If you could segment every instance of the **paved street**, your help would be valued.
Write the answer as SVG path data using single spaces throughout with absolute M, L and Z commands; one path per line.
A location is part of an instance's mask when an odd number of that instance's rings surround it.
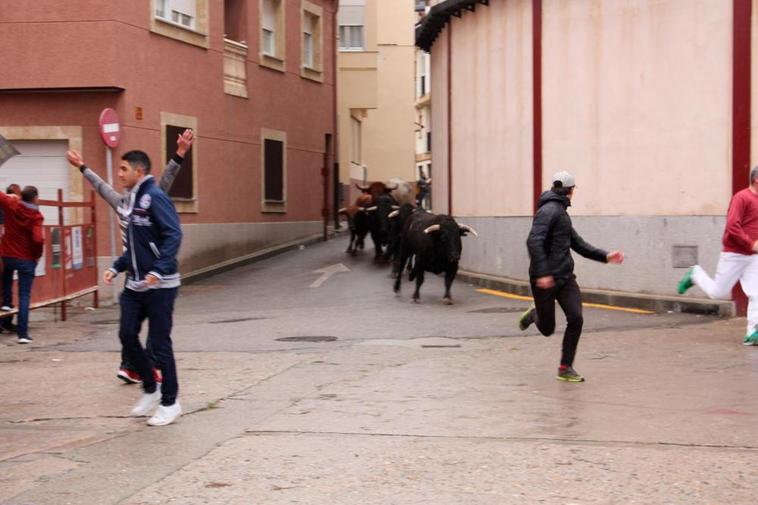
M 442 305 L 443 279 L 428 275 L 419 305 L 409 302 L 413 286 L 405 281 L 401 297 L 393 295 L 387 270 L 373 266 L 369 250 L 355 258 L 344 255 L 344 237 L 242 267 L 183 287 L 176 307 L 174 339 L 184 415 L 175 425 L 154 429 L 126 415 L 141 391 L 115 380 L 118 362 L 117 309 L 77 310 L 67 323 L 32 322 L 33 345 L 25 348 L 3 333 L 0 340 L 0 503 L 17 505 L 278 504 L 607 504 L 755 504 L 758 448 L 758 348 L 741 346 L 745 319 L 725 320 L 685 314 L 649 315 L 587 307 L 576 367 L 588 380 L 580 385 L 555 381 L 561 337 L 544 338 L 533 328 L 521 334 L 515 322 L 528 302 L 486 294 L 460 281 L 453 286 L 454 306 Z

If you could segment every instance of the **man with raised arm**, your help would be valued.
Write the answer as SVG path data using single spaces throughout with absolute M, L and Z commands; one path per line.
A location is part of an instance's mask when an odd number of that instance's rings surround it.
M 123 247 L 126 247 L 126 231 L 128 223 L 127 211 L 129 206 L 129 191 L 120 193 L 101 178 L 91 169 L 86 166 L 79 152 L 71 150 L 67 152 L 67 160 L 79 169 L 85 178 L 105 201 L 115 210 L 118 216 Z M 177 146 L 175 154 L 165 167 L 157 184 L 159 188 L 168 194 L 179 171 L 184 158 L 194 142 L 194 134 L 191 129 L 187 129 L 177 137 Z M 122 346 L 120 366 L 116 376 L 128 384 L 138 384 L 143 380 L 129 360 L 127 355 Z M 153 359 L 150 343 L 149 341 L 145 343 L 148 351 Z M 153 373 L 157 379 L 161 379 L 157 371 Z
M 119 337 L 128 358 L 142 378 L 143 395 L 131 411 L 131 415 L 137 417 L 155 414 L 147 421 L 150 426 L 161 426 L 174 422 L 182 412 L 178 399 L 178 381 L 171 337 L 174 304 L 180 283 L 177 257 L 183 236 L 177 212 L 171 199 L 159 188 L 150 174 L 151 164 L 148 155 L 141 151 L 129 151 L 123 155 L 119 170 L 119 179 L 129 191 L 129 204 L 122 214 L 127 218 L 126 245 L 123 253 L 104 274 L 104 282 L 109 286 L 117 274 L 126 272 L 126 282 L 120 298 L 120 320 Z M 151 374 L 153 364 L 139 340 L 140 327 L 146 317 L 148 321 L 148 334 L 151 350 L 162 370 L 162 385 Z

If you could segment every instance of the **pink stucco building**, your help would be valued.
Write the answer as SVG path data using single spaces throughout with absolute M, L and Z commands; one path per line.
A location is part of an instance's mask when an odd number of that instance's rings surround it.
M 623 248 L 628 260 L 619 270 L 578 260 L 577 272 L 587 288 L 609 289 L 642 295 L 675 295 L 676 282 L 694 261 L 715 269 L 726 212 L 732 193 L 747 186 L 750 167 L 758 163 L 758 51 L 754 51 L 758 22 L 758 0 L 436 0 L 417 30 L 417 45 L 431 54 L 432 148 L 435 162 L 433 196 L 435 212 L 448 212 L 479 229 L 481 239 L 467 242 L 462 265 L 468 271 L 525 281 L 529 261 L 524 243 L 539 194 L 551 185 L 550 175 L 564 169 L 576 174 L 578 189 L 571 211 L 575 226 L 588 241 L 607 248 Z

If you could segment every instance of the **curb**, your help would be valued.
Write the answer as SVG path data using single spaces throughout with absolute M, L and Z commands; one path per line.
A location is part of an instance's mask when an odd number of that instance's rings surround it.
M 692 313 L 725 317 L 735 317 L 734 302 L 699 298 L 656 295 L 582 288 L 582 299 L 586 302 L 649 310 L 657 313 L 676 312 Z M 530 285 L 525 281 L 460 270 L 457 276 L 474 285 L 499 290 L 523 296 L 531 296 Z
M 285 243 L 259 250 L 244 256 L 231 259 L 224 262 L 206 267 L 186 274 L 182 274 L 182 283 L 190 284 L 233 269 L 267 259 L 301 247 L 318 243 L 324 242 L 323 233 L 313 235 Z M 330 229 L 328 233 L 328 239 L 334 238 L 335 234 L 334 230 Z

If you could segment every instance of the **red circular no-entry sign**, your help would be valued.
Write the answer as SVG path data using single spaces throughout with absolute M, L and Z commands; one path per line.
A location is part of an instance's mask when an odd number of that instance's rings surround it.
M 120 142 L 121 134 L 119 119 L 117 114 L 113 108 L 106 108 L 101 113 L 99 120 L 100 134 L 103 141 L 109 148 L 116 148 Z

